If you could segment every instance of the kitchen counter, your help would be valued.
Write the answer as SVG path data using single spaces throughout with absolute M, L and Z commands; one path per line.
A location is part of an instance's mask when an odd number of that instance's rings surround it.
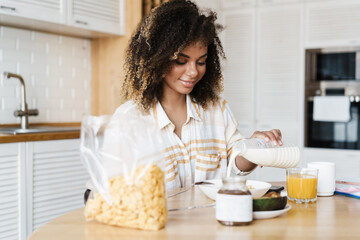
M 289 202 L 292 208 L 286 213 L 275 218 L 269 219 L 255 220 L 248 226 L 230 227 L 224 226 L 218 223 L 215 218 L 215 208 L 211 207 L 169 212 L 168 217 L 168 221 L 165 228 L 155 232 L 130 229 L 105 225 L 95 222 L 86 222 L 83 214 L 84 208 L 75 210 L 55 219 L 36 230 L 30 237 L 29 240 L 49 240 L 69 239 L 86 240 L 105 239 L 109 240 L 114 239 L 224 239 L 271 239 L 276 240 L 293 239 L 357 239 L 360 235 L 360 200 L 340 195 L 335 195 L 331 197 L 319 197 L 316 203 L 310 204 L 298 204 Z M 173 197 L 168 200 L 168 208 L 182 207 L 196 203 L 198 205 L 207 204 L 213 200 L 208 200 L 201 191 L 196 187 L 188 191 Z
M 76 127 L 79 129 L 77 130 L 66 131 L 52 132 L 47 132 L 33 133 L 13 135 L 11 134 L 4 134 L 0 133 L 0 144 L 4 143 L 23 142 L 34 141 L 57 140 L 66 139 L 75 139 L 80 138 L 80 129 L 81 123 L 39 123 L 35 124 L 30 124 L 30 127 Z M 0 125 L 2 127 L 18 127 L 20 126 L 14 125 Z

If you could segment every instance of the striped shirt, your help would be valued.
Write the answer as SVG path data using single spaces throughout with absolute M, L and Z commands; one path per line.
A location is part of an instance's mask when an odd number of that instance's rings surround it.
M 226 176 L 228 162 L 232 151 L 232 147 L 236 141 L 243 139 L 237 128 L 238 124 L 225 100 L 221 99 L 214 106 L 210 106 L 205 110 L 199 105 L 193 102 L 188 94 L 186 97 L 187 113 L 187 118 L 181 130 L 181 140 L 174 132 L 175 128 L 174 124 L 170 121 L 159 101 L 151 107 L 150 114 L 143 116 L 136 108 L 135 104 L 131 101 L 127 102 L 119 107 L 114 114 L 113 119 L 117 114 L 131 112 L 136 114 L 140 117 L 145 117 L 154 122 L 164 135 L 166 139 L 165 144 L 165 150 L 163 154 L 166 188 L 175 188 L 189 186 L 195 183 L 209 179 L 213 179 L 222 178 Z

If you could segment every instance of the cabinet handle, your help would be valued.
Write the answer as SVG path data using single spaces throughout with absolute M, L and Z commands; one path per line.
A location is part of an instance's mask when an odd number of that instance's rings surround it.
M 88 25 L 88 23 L 84 21 L 77 20 L 75 21 L 77 24 Z
M 16 8 L 12 7 L 5 6 L 1 5 L 0 8 L 3 9 L 14 11 L 16 11 Z

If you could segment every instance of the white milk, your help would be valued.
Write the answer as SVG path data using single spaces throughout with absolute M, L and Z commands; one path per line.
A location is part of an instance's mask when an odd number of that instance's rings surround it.
M 295 167 L 298 163 L 300 159 L 300 151 L 298 147 L 294 146 L 289 146 L 285 145 L 281 146 L 275 146 L 270 142 L 265 142 L 265 140 L 253 138 L 254 139 L 248 139 L 242 140 L 235 144 L 233 148 L 233 152 L 231 155 L 227 171 L 227 177 L 231 176 L 231 172 L 233 168 L 237 169 L 235 165 L 235 160 L 236 156 L 242 156 L 248 160 L 258 165 L 263 166 L 269 167 L 288 168 Z
M 263 148 L 249 148 L 241 155 L 248 160 L 252 162 L 261 166 L 285 168 L 295 167 L 298 163 L 300 159 L 300 151 L 298 147 L 294 147 L 282 146 L 283 147 Z

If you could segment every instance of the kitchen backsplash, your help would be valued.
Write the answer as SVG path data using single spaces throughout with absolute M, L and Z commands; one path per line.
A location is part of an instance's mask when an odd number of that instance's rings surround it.
M 29 117 L 29 122 L 77 122 L 81 121 L 83 115 L 90 114 L 91 94 L 91 40 L 71 37 L 1 26 L 0 28 L 0 124 L 13 123 L 19 123 L 20 119 L 14 116 L 13 111 L 20 108 L 20 83 L 18 79 L 13 78 L 9 79 L 5 79 L 3 75 L 5 71 L 16 73 L 21 75 L 24 79 L 26 87 L 26 98 L 29 109 L 37 108 L 39 111 L 39 115 L 35 117 Z

